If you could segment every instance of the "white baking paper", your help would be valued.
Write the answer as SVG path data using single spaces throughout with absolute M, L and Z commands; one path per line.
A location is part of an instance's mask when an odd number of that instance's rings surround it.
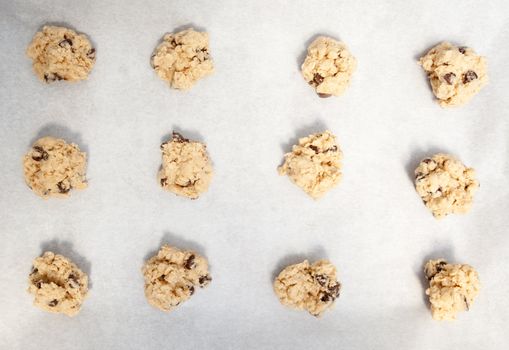
M 509 339 L 509 137 L 509 2 L 502 0 L 394 1 L 261 1 L 18 1 L 0 0 L 0 349 L 507 349 Z M 213 283 L 168 315 L 149 306 L 144 298 L 141 265 L 163 242 L 198 251 L 209 259 Z M 424 73 L 415 61 L 431 47 L 444 40 L 472 47 L 488 59 L 490 84 L 465 107 L 443 110 L 434 100 Z M 24 184 L 21 159 L 37 136 L 61 136 L 87 150 L 89 188 L 63 200 L 41 200 Z M 435 221 L 415 192 L 411 176 L 420 159 L 439 151 L 449 152 L 476 169 L 481 185 L 471 213 Z M 45 84 L 38 82 L 24 53 L 34 34 L 46 23 L 66 25 L 88 34 L 97 49 L 97 63 L 87 82 Z M 34 307 L 26 289 L 32 259 L 48 249 L 69 256 L 89 274 L 93 286 L 80 314 L 75 318 L 45 313 Z M 298 137 L 327 129 L 334 131 L 344 153 L 344 180 L 320 201 L 314 201 L 275 170 Z M 319 319 L 281 306 L 272 290 L 272 279 L 287 264 L 328 257 L 338 268 L 343 290 L 335 308 Z M 216 72 L 187 92 L 172 91 L 152 70 L 148 59 L 164 33 L 191 26 L 208 32 Z M 207 144 L 216 171 L 210 190 L 195 202 L 161 191 L 155 180 L 161 157 L 159 146 L 173 129 Z M 476 267 L 483 287 L 471 310 L 452 323 L 432 321 L 424 293 L 423 262 L 440 257 Z M 358 68 L 345 95 L 321 100 L 301 77 L 299 69 L 307 45 L 320 33 L 343 40 L 358 60 Z

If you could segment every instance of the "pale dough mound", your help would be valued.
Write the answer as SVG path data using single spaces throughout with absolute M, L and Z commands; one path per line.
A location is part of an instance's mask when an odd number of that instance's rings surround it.
M 285 155 L 285 163 L 277 169 L 280 175 L 287 175 L 298 186 L 314 199 L 320 198 L 328 191 L 337 185 L 341 179 L 341 165 L 342 153 L 336 142 L 335 136 L 329 131 L 324 131 L 326 132 L 313 134 L 303 138 L 299 139 L 299 144 L 293 146 L 292 152 Z
M 87 187 L 85 176 L 86 162 L 86 153 L 80 151 L 79 147 L 74 144 L 68 144 L 64 140 L 51 137 L 43 137 L 35 142 L 30 151 L 25 155 L 23 164 L 26 183 L 36 194 L 44 198 L 53 197 L 67 197 L 71 189 L 83 189 Z
M 465 104 L 485 86 L 488 82 L 486 62 L 485 58 L 477 55 L 471 48 L 465 47 L 456 47 L 447 42 L 443 42 L 430 50 L 426 55 L 421 58 L 419 62 L 428 74 L 433 92 L 439 101 L 440 105 L 444 107 L 451 106 L 457 106 Z
M 71 316 L 75 316 L 80 310 L 81 306 L 87 295 L 88 291 L 88 276 L 83 272 L 72 262 L 67 257 L 49 252 L 45 252 L 42 257 L 38 257 L 34 260 L 32 272 L 29 276 L 29 285 L 28 292 L 34 296 L 34 305 L 46 311 L 54 313 L 62 313 Z
M 44 82 L 49 83 L 59 80 L 75 81 L 82 80 L 87 78 L 95 63 L 95 58 L 96 52 L 85 34 L 78 34 L 74 31 L 68 28 L 52 26 L 44 26 L 42 32 L 37 32 L 27 50 L 27 54 L 33 61 L 33 68 L 37 76 Z
M 336 273 L 336 269 L 328 260 L 320 260 L 311 265 L 306 259 L 304 262 L 286 267 L 279 275 L 274 282 L 274 290 L 280 301 L 284 305 L 297 309 L 306 310 L 311 314 L 315 316 L 321 316 L 323 312 L 332 307 L 335 301 L 339 296 L 341 285 L 337 280 Z
M 449 264 L 442 258 L 437 260 L 431 260 L 426 263 L 424 271 L 426 276 L 429 280 L 430 286 L 426 291 L 426 296 L 428 294 L 431 306 L 432 317 L 437 320 L 455 320 L 458 312 L 469 310 L 475 298 L 479 293 L 480 286 L 478 274 L 471 266 L 464 264 Z
M 206 259 L 196 253 L 189 251 L 183 251 L 168 245 L 163 245 L 157 254 L 148 260 L 142 270 L 145 283 L 145 295 L 149 303 L 153 306 L 164 311 L 170 311 L 183 302 L 189 299 L 194 294 L 196 286 L 202 288 L 210 284 L 211 278 L 208 272 L 208 264 Z
M 158 181 L 163 188 L 178 195 L 187 197 L 193 199 L 197 199 L 203 192 L 207 191 L 211 181 L 213 173 L 212 166 L 210 161 L 204 144 L 186 139 L 180 134 L 173 132 L 172 140 L 161 145 L 162 155 L 162 167 L 158 174 Z
M 209 54 L 209 38 L 207 32 L 197 32 L 192 29 L 188 29 L 175 34 L 165 34 L 163 41 L 156 49 L 151 58 L 151 65 L 162 80 L 168 81 L 172 88 L 184 90 L 190 89 L 198 80 L 213 73 L 214 67 Z
M 450 155 L 444 154 L 437 154 L 432 157 L 423 159 L 415 171 L 415 181 L 416 189 L 425 204 L 432 212 L 436 218 L 441 218 L 449 214 L 456 213 L 465 213 L 469 211 L 472 205 L 473 195 L 478 188 L 479 184 L 475 177 L 475 172 L 473 168 L 468 168 L 459 161 Z
M 332 95 L 340 96 L 348 86 L 352 75 L 356 68 L 356 60 L 349 51 L 344 43 L 335 40 L 331 38 L 322 36 L 317 38 L 307 49 L 307 56 L 301 68 L 304 79 L 312 86 L 316 89 L 317 94 L 321 97 L 328 97 Z

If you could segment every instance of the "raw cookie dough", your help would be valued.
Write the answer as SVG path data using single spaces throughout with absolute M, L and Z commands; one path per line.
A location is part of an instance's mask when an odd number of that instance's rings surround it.
M 86 162 L 86 153 L 80 151 L 79 147 L 74 144 L 68 144 L 64 140 L 51 137 L 43 137 L 35 142 L 30 151 L 25 155 L 23 164 L 26 183 L 36 194 L 44 198 L 53 197 L 67 197 L 72 189 L 83 189 L 87 187 L 85 176 Z
M 36 75 L 44 82 L 49 83 L 59 80 L 75 81 L 82 80 L 87 78 L 95 63 L 95 58 L 96 52 L 85 34 L 78 34 L 74 31 L 68 28 L 52 26 L 44 26 L 42 32 L 37 32 L 27 50 L 27 54 L 33 61 L 33 68 Z
M 486 59 L 476 54 L 471 48 L 465 47 L 457 47 L 447 42 L 443 42 L 433 48 L 424 56 L 420 59 L 419 63 L 424 69 L 428 75 L 433 92 L 442 107 L 457 106 L 465 104 L 487 84 L 488 80 L 486 64 Z
M 335 136 L 329 131 L 324 131 L 326 132 L 313 134 L 303 138 L 299 139 L 299 144 L 293 146 L 292 152 L 286 154 L 284 164 L 278 168 L 279 175 L 287 175 L 298 186 L 314 199 L 320 198 L 328 191 L 337 185 L 341 179 L 341 165 L 342 153 L 336 142 Z
M 88 276 L 83 272 L 72 262 L 67 257 L 49 252 L 45 252 L 42 257 L 38 257 L 34 260 L 32 271 L 29 277 L 29 285 L 28 292 L 34 296 L 34 305 L 46 311 L 54 313 L 62 313 L 68 316 L 75 316 L 80 310 L 82 304 L 88 293 Z
M 464 264 L 449 264 L 443 259 L 429 260 L 425 266 L 424 272 L 431 286 L 425 291 L 429 298 L 431 306 L 432 316 L 435 320 L 455 320 L 458 312 L 469 310 L 473 303 L 474 299 L 479 293 L 480 286 L 478 274 L 471 266 Z
M 206 150 L 206 145 L 199 142 L 189 140 L 174 131 L 171 140 L 161 145 L 162 155 L 162 167 L 158 174 L 158 181 L 162 188 L 178 195 L 187 197 L 193 199 L 197 199 L 203 192 L 207 191 L 211 181 L 213 173 L 212 166 Z
M 154 69 L 160 78 L 168 82 L 173 88 L 184 90 L 190 89 L 198 80 L 213 73 L 214 67 L 209 54 L 209 40 L 208 33 L 204 32 L 197 32 L 191 28 L 175 34 L 167 34 L 163 37 L 163 41 L 155 50 L 151 58 L 151 64 Z
M 328 97 L 332 95 L 338 96 L 342 94 L 349 84 L 352 75 L 356 67 L 356 60 L 349 51 L 344 43 L 340 42 L 328 37 L 320 36 L 307 48 L 307 56 L 301 68 L 303 77 L 310 85 L 314 87 L 317 93 L 321 97 Z
M 142 270 L 145 283 L 145 295 L 149 303 L 153 306 L 164 311 L 170 311 L 190 298 L 194 294 L 196 286 L 202 288 L 210 284 L 211 278 L 208 272 L 208 264 L 205 258 L 192 251 L 183 251 L 168 245 L 163 245 L 157 254 L 148 260 Z
M 304 262 L 286 267 L 279 275 L 274 282 L 274 290 L 279 299 L 282 304 L 293 308 L 306 310 L 311 314 L 315 316 L 321 316 L 323 312 L 332 307 L 335 301 L 339 296 L 341 285 L 337 280 L 336 273 L 336 269 L 328 260 L 320 260 L 311 265 L 306 259 Z
M 468 168 L 455 158 L 450 155 L 444 154 L 437 154 L 432 157 L 423 159 L 415 171 L 415 181 L 416 189 L 425 204 L 432 212 L 436 218 L 442 218 L 448 214 L 457 213 L 465 213 L 469 211 L 472 205 L 473 195 L 478 188 L 479 184 L 475 177 L 475 172 L 473 168 Z

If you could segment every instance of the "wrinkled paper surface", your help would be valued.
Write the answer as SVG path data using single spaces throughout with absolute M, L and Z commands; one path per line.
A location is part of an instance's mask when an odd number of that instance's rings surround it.
M 207 1 L 0 1 L 0 153 L 2 176 L 0 186 L 0 349 L 333 349 L 507 349 L 509 270 L 509 137 L 509 4 L 505 1 Z M 168 315 L 153 308 L 144 300 L 141 265 L 163 242 L 198 251 L 209 259 L 213 281 L 207 289 L 197 291 L 192 299 Z M 415 61 L 431 47 L 444 40 L 472 47 L 488 59 L 490 84 L 465 107 L 443 110 L 434 100 L 425 75 Z M 65 200 L 41 200 L 24 184 L 21 159 L 36 138 L 50 134 L 76 143 L 89 154 L 88 187 Z M 412 174 L 420 159 L 437 152 L 449 152 L 476 169 L 481 185 L 470 214 L 436 221 L 426 209 L 413 188 Z M 97 63 L 87 82 L 45 84 L 38 81 L 24 52 L 36 31 L 45 23 L 64 24 L 89 35 L 97 50 Z M 70 257 L 90 275 L 91 290 L 80 314 L 74 318 L 45 313 L 33 307 L 26 291 L 32 258 L 49 249 Z M 328 128 L 334 132 L 344 153 L 344 177 L 341 184 L 319 201 L 313 201 L 285 177 L 278 176 L 276 168 L 299 137 Z M 152 70 L 148 59 L 164 33 L 191 26 L 208 31 L 216 72 L 187 92 L 172 91 Z M 287 264 L 327 257 L 337 266 L 343 289 L 335 308 L 319 319 L 281 306 L 272 290 L 272 279 Z M 195 202 L 161 191 L 155 180 L 161 157 L 159 146 L 173 130 L 206 143 L 216 171 L 210 190 Z M 441 257 L 477 268 L 483 289 L 470 310 L 453 323 L 432 321 L 424 293 L 423 264 L 427 259 Z M 359 62 L 350 87 L 340 98 L 319 99 L 298 72 L 307 46 L 318 33 L 344 40 Z

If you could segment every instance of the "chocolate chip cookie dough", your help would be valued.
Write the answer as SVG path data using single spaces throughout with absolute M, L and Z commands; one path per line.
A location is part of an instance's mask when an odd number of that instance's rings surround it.
M 68 144 L 64 140 L 51 137 L 43 137 L 35 142 L 29 152 L 25 155 L 23 163 L 25 180 L 34 193 L 44 198 L 55 197 L 68 197 L 71 189 L 83 189 L 87 187 L 85 176 L 86 162 L 86 153 L 80 151 L 79 147 L 74 144 Z
M 432 157 L 423 159 L 415 171 L 415 183 L 416 189 L 425 204 L 431 211 L 435 217 L 439 219 L 454 213 L 466 213 L 471 209 L 474 193 L 479 188 L 479 183 L 476 179 L 474 169 L 468 168 L 455 158 L 450 155 L 444 154 L 437 154 Z
M 87 78 L 95 63 L 96 50 L 92 46 L 86 35 L 77 33 L 70 29 L 62 27 L 52 26 L 44 26 L 41 32 L 36 33 L 27 50 L 27 54 L 33 61 L 33 69 L 38 78 L 46 83 L 50 83 L 58 80 L 75 81 L 83 80 Z
M 424 271 L 430 285 L 426 292 L 429 297 L 433 319 L 438 320 L 455 320 L 457 313 L 467 310 L 468 311 L 472 305 L 475 297 L 479 294 L 480 286 L 478 274 L 471 266 L 464 264 L 449 264 L 443 259 L 429 260 L 425 266 Z
M 320 316 L 328 309 L 332 307 L 335 301 L 339 296 L 341 285 L 337 280 L 336 273 L 336 269 L 328 260 L 320 260 L 311 265 L 306 259 L 304 262 L 286 267 L 278 276 L 274 283 L 274 290 L 279 299 L 282 304 L 296 309 L 305 310 L 314 316 Z
M 205 258 L 192 251 L 183 251 L 168 245 L 163 245 L 157 254 L 148 260 L 142 270 L 145 283 L 145 295 L 149 303 L 153 306 L 163 311 L 171 311 L 183 302 L 187 301 L 194 293 L 197 287 L 202 288 L 206 287 L 210 283 L 211 279 L 208 270 L 208 264 Z
M 313 134 L 303 138 L 299 139 L 299 144 L 293 146 L 292 152 L 286 154 L 284 164 L 278 168 L 279 175 L 286 175 L 298 186 L 314 199 L 318 199 L 340 182 L 341 178 L 341 165 L 342 153 L 336 142 L 335 136 L 329 131 Z
M 485 86 L 488 82 L 486 62 L 485 58 L 476 54 L 471 48 L 465 47 L 457 47 L 447 42 L 443 42 L 433 48 L 424 56 L 419 61 L 429 77 L 432 89 L 441 107 L 457 106 L 465 104 Z
M 204 32 L 197 32 L 191 28 L 174 34 L 167 34 L 163 37 L 163 41 L 155 50 L 151 58 L 151 64 L 154 69 L 160 78 L 168 82 L 172 88 L 183 90 L 189 90 L 199 80 L 213 73 L 214 67 L 209 52 L 209 40 L 208 33 Z
M 340 42 L 328 37 L 320 36 L 307 48 L 307 56 L 301 68 L 303 77 L 310 85 L 314 87 L 317 93 L 321 97 L 329 97 L 332 95 L 338 96 L 342 94 L 348 86 L 352 75 L 356 68 L 356 60 L 349 51 L 344 43 Z
M 79 312 L 88 292 L 88 276 L 77 267 L 74 263 L 64 256 L 56 254 L 52 252 L 45 252 L 41 257 L 37 257 L 34 261 L 32 271 L 29 276 L 29 285 L 28 292 L 34 296 L 34 305 L 45 311 L 55 313 L 62 313 L 68 316 L 75 316 Z
M 158 175 L 158 182 L 162 188 L 178 195 L 187 197 L 191 199 L 196 199 L 208 189 L 212 178 L 213 172 L 211 163 L 206 150 L 206 146 L 202 143 L 188 140 L 178 133 L 173 132 L 172 139 L 166 142 L 161 145 L 162 155 L 162 165 Z

